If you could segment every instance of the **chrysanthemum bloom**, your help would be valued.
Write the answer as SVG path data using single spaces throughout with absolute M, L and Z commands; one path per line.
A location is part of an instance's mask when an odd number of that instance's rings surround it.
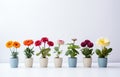
M 13 47 L 13 41 L 9 41 L 6 43 L 6 47 L 9 48 Z
M 13 47 L 18 48 L 20 47 L 20 43 L 16 41 L 13 43 Z

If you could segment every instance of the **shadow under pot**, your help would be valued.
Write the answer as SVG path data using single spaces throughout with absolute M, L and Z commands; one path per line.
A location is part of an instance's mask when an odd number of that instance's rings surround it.
M 74 58 L 70 57 L 69 56 L 68 61 L 69 67 L 75 68 L 77 65 L 77 58 L 75 56 Z
M 19 63 L 18 58 L 10 58 L 10 67 L 13 68 L 17 68 L 18 66 L 18 61 Z
M 48 58 L 40 58 L 40 67 L 45 68 L 48 66 Z
M 101 67 L 106 68 L 107 66 L 107 58 L 98 58 L 98 63 L 99 67 Z

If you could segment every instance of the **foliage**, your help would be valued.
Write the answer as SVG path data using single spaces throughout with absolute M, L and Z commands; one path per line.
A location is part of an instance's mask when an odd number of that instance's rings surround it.
M 75 41 L 77 40 L 73 39 L 73 41 L 72 39 L 73 43 L 68 43 L 67 46 L 68 44 L 67 51 L 65 54 L 66 56 L 70 55 L 71 58 L 73 58 L 79 54 L 78 50 L 76 50 L 80 48 L 79 45 L 75 45 Z
M 113 48 L 108 48 L 106 47 L 110 45 L 110 43 L 109 39 L 105 38 L 99 38 L 96 43 L 97 43 L 98 46 L 101 46 L 102 50 L 98 49 L 96 49 L 96 54 L 97 54 L 99 58 L 105 58 L 111 53 L 112 49 Z
M 38 46 L 40 50 L 36 55 L 38 56 L 41 55 L 43 57 L 41 58 L 46 58 L 48 55 L 48 57 L 51 56 L 50 51 L 52 50 L 49 48 L 55 44 L 51 41 L 49 41 L 47 37 L 42 37 L 41 40 L 37 40 L 35 43 L 35 46 Z M 40 45 L 43 44 L 43 47 Z M 47 47 L 45 46 L 48 45 Z
M 107 57 L 112 50 L 112 48 L 108 48 L 108 50 L 105 46 L 102 50 L 98 49 L 96 49 L 96 54 L 100 57 L 98 58 L 103 58 Z
M 34 47 L 30 48 L 30 46 L 35 42 L 33 40 L 29 39 L 28 40 L 24 40 L 23 44 L 26 46 L 27 46 L 24 51 L 24 56 L 25 54 L 26 58 L 31 58 L 32 56 L 33 54 L 34 56 L 34 49 L 33 51 Z
M 81 42 L 81 46 L 83 47 L 81 50 L 82 54 L 86 57 L 84 58 L 91 58 L 91 56 L 95 53 L 91 51 L 93 51 L 93 49 L 92 48 L 94 44 L 89 40 L 84 40 L 86 41 Z
M 6 43 L 6 47 L 10 49 L 12 58 L 18 58 L 18 54 L 17 49 L 18 48 L 20 47 L 20 43 L 16 41 L 9 41 Z
M 33 49 L 34 47 L 31 48 L 27 47 L 24 51 L 24 53 L 27 58 L 31 58 L 32 56 L 33 54 L 34 56 L 34 50 Z
M 62 50 L 60 50 L 60 46 L 64 44 L 64 41 L 62 40 L 58 40 L 57 42 L 57 46 L 54 47 L 54 51 L 55 49 L 54 53 L 56 53 L 56 58 L 60 58 L 59 57 L 62 52 Z

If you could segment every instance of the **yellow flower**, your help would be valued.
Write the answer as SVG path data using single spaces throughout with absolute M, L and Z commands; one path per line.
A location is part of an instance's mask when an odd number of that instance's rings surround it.
M 110 42 L 109 39 L 105 38 L 101 37 L 103 38 L 99 38 L 96 43 L 97 43 L 97 45 L 104 47 L 109 46 Z
M 13 41 L 8 41 L 6 44 L 7 49 L 8 48 L 11 48 L 13 45 Z

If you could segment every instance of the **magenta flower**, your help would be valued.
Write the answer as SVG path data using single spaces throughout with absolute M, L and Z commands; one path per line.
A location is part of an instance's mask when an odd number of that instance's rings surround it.
M 48 38 L 47 37 L 43 37 L 42 39 L 41 37 L 41 42 L 45 42 L 44 43 L 48 42 Z
M 50 46 L 54 46 L 54 43 L 52 41 L 48 41 L 47 44 Z
M 41 45 L 41 41 L 40 40 L 36 40 L 38 41 L 35 41 L 35 46 L 40 46 Z

